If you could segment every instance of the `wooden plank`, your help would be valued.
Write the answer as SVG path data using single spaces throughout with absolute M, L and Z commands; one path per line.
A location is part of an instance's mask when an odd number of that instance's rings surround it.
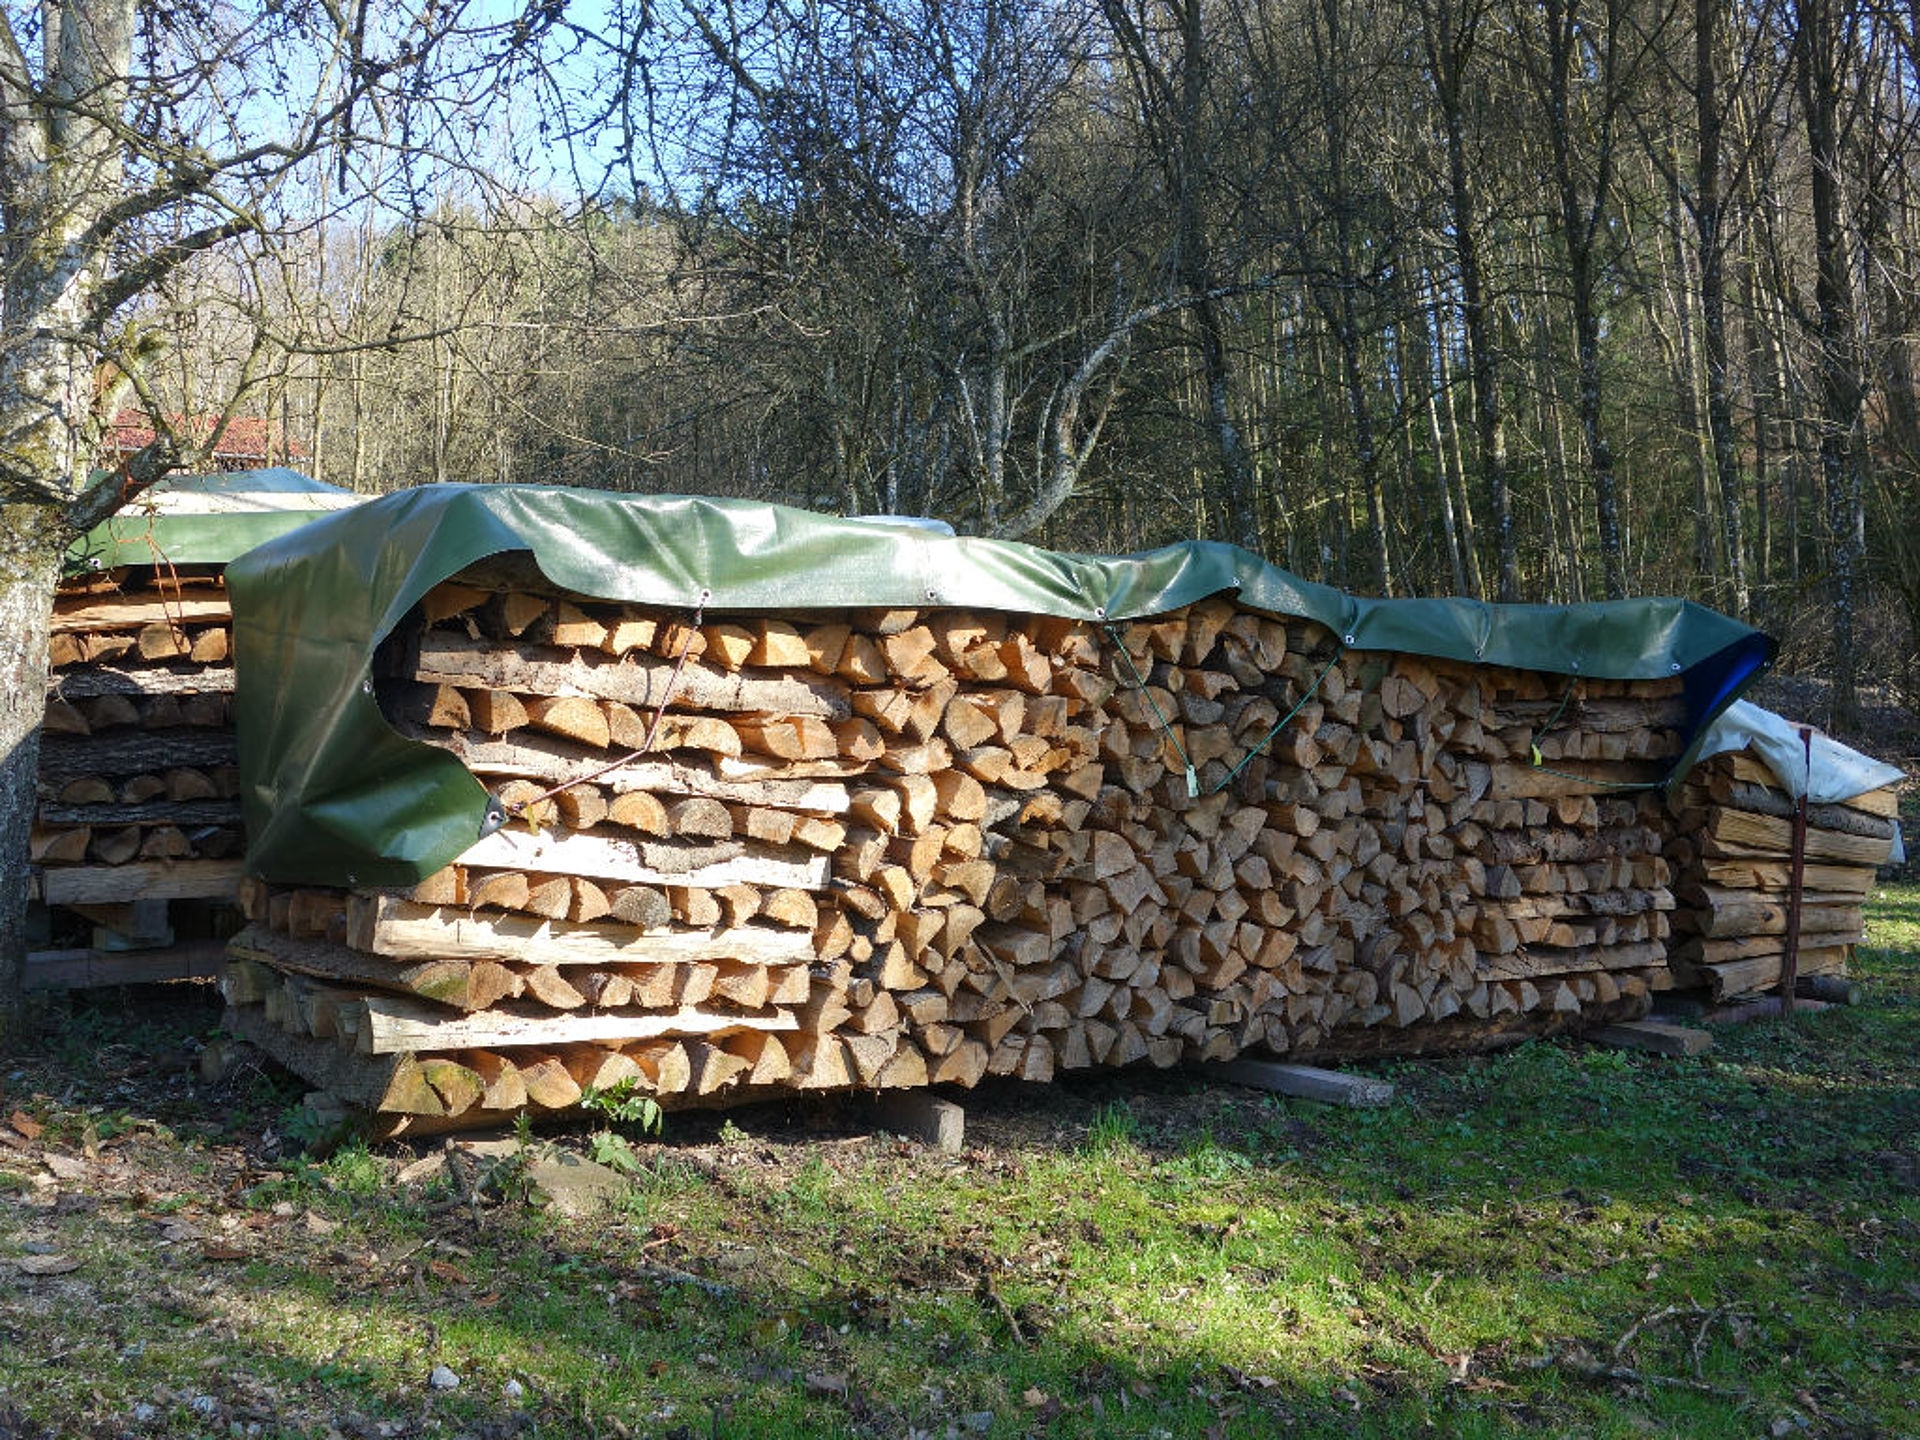
M 1749 997 L 1704 1009 L 1698 1017 L 1702 1023 L 1711 1025 L 1748 1023 L 1755 1020 L 1780 1017 L 1786 1014 L 1781 996 L 1770 995 Z M 1815 999 L 1795 999 L 1790 1014 L 1810 1014 L 1829 1008 L 1826 1003 Z
M 122 669 L 104 665 L 83 670 L 67 669 L 54 676 L 50 691 L 68 700 L 104 695 L 229 694 L 235 690 L 235 671 L 229 667 L 195 666 L 173 667 L 158 664 L 134 669 Z
M 1790 820 L 1797 807 L 1796 799 L 1781 789 L 1741 781 L 1722 775 L 1713 775 L 1707 783 L 1707 792 L 1714 800 L 1731 809 Z M 1891 818 L 1872 815 L 1846 805 L 1811 802 L 1806 809 L 1809 826 L 1863 837 L 1891 840 L 1893 823 Z
M 750 849 L 737 858 L 678 871 L 661 869 L 646 863 L 640 842 L 589 832 L 528 832 L 502 830 L 485 837 L 455 860 L 457 864 L 657 885 L 677 885 L 717 889 L 739 881 L 773 888 L 824 889 L 830 884 L 831 857 L 820 855 L 797 859 Z
M 1733 860 L 1703 859 L 1696 865 L 1703 883 L 1737 889 L 1754 889 L 1784 893 L 1791 884 L 1791 865 L 1784 860 L 1772 861 L 1755 859 Z M 1805 864 L 1803 868 L 1803 883 L 1808 890 L 1842 895 L 1863 896 L 1871 892 L 1875 879 L 1875 869 L 1870 866 Z
M 425 1003 L 393 996 L 365 995 L 357 997 L 357 1045 L 362 1053 L 377 1054 L 469 1048 L 503 1049 L 588 1042 L 613 1043 L 661 1038 L 721 1035 L 744 1031 L 797 1031 L 799 1020 L 792 1012 L 776 1011 L 748 1014 L 727 1014 L 686 1007 L 667 1014 L 624 1015 L 607 1013 L 554 1015 L 550 1012 L 500 1010 L 455 1014 Z
M 348 940 L 355 948 L 382 956 L 486 960 L 543 965 L 661 963 L 724 959 L 771 965 L 807 964 L 815 958 L 810 931 L 746 926 L 650 934 L 630 925 L 542 920 L 531 916 L 474 914 L 461 907 L 433 907 L 389 896 L 356 894 L 349 899 Z
M 56 598 L 51 624 L 52 633 L 92 632 L 138 628 L 151 624 L 186 624 L 230 621 L 232 608 L 226 599 L 175 598 L 163 600 L 98 600 L 91 597 Z
M 809 674 L 754 676 L 689 661 L 669 697 L 675 663 L 631 654 L 617 659 L 543 646 L 504 647 L 497 641 L 433 632 L 423 638 L 412 676 L 426 682 L 548 696 L 588 696 L 651 709 L 670 699 L 676 709 L 779 714 L 840 720 L 852 714 L 846 690 Z
M 1785 949 L 1778 953 L 1724 962 L 1700 962 L 1693 966 L 1693 984 L 1705 986 L 1714 1001 L 1728 1001 L 1774 987 L 1787 981 Z M 1825 945 L 1826 935 L 1801 936 L 1801 946 L 1797 959 L 1796 973 L 1812 976 L 1844 971 L 1848 955 L 1847 945 Z
M 42 899 L 49 904 L 106 903 L 147 899 L 211 899 L 236 900 L 245 868 L 240 860 L 182 860 L 128 863 L 123 865 L 54 868 L 43 871 L 41 878 Z
M 694 796 L 815 814 L 840 815 L 850 812 L 849 788 L 842 782 L 782 778 L 779 767 L 746 766 L 750 773 L 743 778 L 725 778 L 705 764 L 655 757 L 634 761 L 604 774 L 594 782 L 617 794 L 643 791 L 663 795 Z M 416 731 L 412 736 L 450 751 L 475 773 L 492 777 L 529 779 L 555 785 L 606 770 L 608 755 L 558 738 L 529 733 L 508 741 L 485 739 L 470 732 Z
M 1704 852 L 1714 858 L 1741 858 L 1753 856 L 1775 859 L 1790 853 L 1792 838 L 1789 820 L 1740 810 L 1717 808 L 1708 814 Z M 1886 838 L 1859 836 L 1836 831 L 1808 829 L 1805 854 L 1810 860 L 1879 866 L 1885 862 L 1892 849 L 1891 832 Z
M 1486 797 L 1494 801 L 1616 792 L 1620 787 L 1652 786 L 1658 784 L 1666 775 L 1666 767 L 1657 761 L 1561 761 L 1546 769 L 1513 762 L 1492 764 Z M 1469 770 L 1483 762 L 1469 762 Z
M 225 945 L 219 941 L 193 941 L 151 950 L 116 952 L 87 949 L 50 950 L 27 953 L 23 970 L 23 985 L 31 990 L 67 990 L 217 977 L 225 958 Z
M 1690 938 L 1672 945 L 1669 957 L 1676 962 L 1715 964 L 1766 956 L 1778 957 L 1784 953 L 1784 934 L 1778 933 L 1715 939 Z M 1808 942 L 1823 947 L 1837 947 L 1861 943 L 1864 939 L 1864 930 L 1858 929 L 1819 933 L 1802 937 Z
M 1633 1049 L 1663 1055 L 1685 1057 L 1707 1052 L 1713 1045 L 1712 1036 L 1703 1030 L 1652 1020 L 1639 1020 L 1603 1026 L 1583 1032 L 1580 1038 L 1587 1042 L 1613 1048 Z
M 81 776 L 125 776 L 157 772 L 174 767 L 207 768 L 234 764 L 237 758 L 236 741 L 232 732 L 193 728 L 149 732 L 136 731 L 92 736 L 48 735 L 42 738 L 39 772 L 42 780 L 56 784 Z
M 1790 919 L 1787 900 L 1770 900 L 1763 892 L 1704 889 L 1700 906 L 1693 914 L 1697 933 L 1709 939 L 1785 934 Z M 1798 917 L 1801 935 L 1842 932 L 1855 933 L 1862 927 L 1862 912 L 1858 904 L 1829 904 L 1825 895 L 1805 895 Z
M 1203 1073 L 1251 1087 L 1352 1108 L 1368 1108 L 1388 1105 L 1393 1098 L 1394 1087 L 1391 1082 L 1298 1064 L 1238 1058 L 1205 1067 Z
M 93 825 L 148 824 L 195 825 L 220 825 L 236 823 L 242 818 L 239 800 L 205 800 L 188 802 L 158 802 L 130 805 L 110 804 L 84 805 L 42 804 L 36 818 L 45 823 Z

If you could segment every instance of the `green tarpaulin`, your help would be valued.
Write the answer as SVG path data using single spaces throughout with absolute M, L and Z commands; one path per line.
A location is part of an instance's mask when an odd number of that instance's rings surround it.
M 1692 732 L 1727 705 L 1773 652 L 1767 636 L 1686 600 L 1654 599 L 1573 606 L 1499 606 L 1459 600 L 1370 600 L 1300 579 L 1228 544 L 1192 541 L 1129 557 L 1094 557 L 939 533 L 922 525 L 836 518 L 764 503 L 525 486 L 450 485 L 402 491 L 329 516 L 250 551 L 226 572 L 235 614 L 238 728 L 251 870 L 275 882 L 362 885 L 410 884 L 450 862 L 477 840 L 487 801 L 483 786 L 449 753 L 395 734 L 376 705 L 371 668 L 375 647 L 431 587 L 488 555 L 525 550 L 554 584 L 590 597 L 684 610 L 778 612 L 846 607 L 967 607 L 1115 621 L 1157 614 L 1227 591 L 1251 609 L 1321 621 L 1353 649 L 1394 651 L 1602 678 L 1684 677 Z

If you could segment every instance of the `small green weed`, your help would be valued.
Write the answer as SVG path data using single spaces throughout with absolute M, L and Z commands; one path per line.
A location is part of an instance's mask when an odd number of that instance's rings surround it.
M 1221 1181 L 1249 1173 L 1253 1167 L 1252 1161 L 1243 1151 L 1222 1145 L 1209 1127 L 1204 1127 L 1187 1144 L 1175 1167 L 1202 1181 Z
M 281 1135 L 294 1142 L 303 1150 L 316 1151 L 333 1137 L 338 1128 L 338 1119 L 301 1103 L 295 1103 L 282 1111 L 276 1123 L 276 1128 Z
M 644 1167 L 636 1176 L 637 1189 L 642 1193 L 653 1196 L 682 1195 L 707 1188 L 710 1183 L 707 1176 L 681 1159 L 670 1154 L 663 1154 L 656 1157 L 650 1165 Z
M 664 1125 L 664 1111 L 652 1096 L 641 1092 L 633 1079 L 627 1079 L 604 1089 L 589 1086 L 583 1094 L 580 1103 L 583 1109 L 604 1115 L 618 1128 L 635 1131 L 643 1135 L 660 1135 Z
M 788 1222 L 806 1225 L 818 1225 L 830 1217 L 833 1186 L 833 1178 L 827 1166 L 817 1155 L 808 1159 L 785 1189 L 777 1196 L 777 1207 Z
M 1138 1132 L 1138 1120 L 1128 1103 L 1123 1100 L 1113 1102 L 1101 1108 L 1096 1114 L 1089 1128 L 1086 1144 L 1087 1153 L 1103 1156 L 1110 1155 L 1133 1146 Z
M 356 1138 L 341 1147 L 318 1168 L 330 1189 L 346 1195 L 361 1198 L 371 1197 L 383 1189 L 386 1182 L 385 1170 L 379 1159 L 370 1152 L 364 1141 Z
M 631 1176 L 643 1175 L 647 1170 L 624 1137 L 612 1131 L 602 1130 L 591 1133 L 589 1139 L 590 1156 L 595 1162 Z

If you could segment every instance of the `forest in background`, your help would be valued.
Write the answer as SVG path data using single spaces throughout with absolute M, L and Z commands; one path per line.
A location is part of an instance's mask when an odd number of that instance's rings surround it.
M 1849 729 L 1856 680 L 1920 691 L 1920 168 L 1920 0 L 1373 0 L 818 0 L 749 4 L 663 2 L 577 21 L 555 6 L 543 56 L 461 159 L 395 143 L 357 151 L 355 201 L 330 195 L 330 168 L 280 195 L 274 229 L 178 264 L 130 313 L 166 343 L 143 400 L 175 414 L 226 408 L 272 416 L 319 477 L 366 492 L 437 480 L 550 482 L 764 498 L 840 512 L 933 514 L 966 531 L 1111 552 L 1190 537 L 1236 540 L 1303 575 L 1369 593 L 1575 602 L 1629 594 L 1685 594 L 1783 635 L 1790 660 L 1834 679 L 1833 725 Z M 529 146 L 552 160 L 542 175 L 484 161 Z

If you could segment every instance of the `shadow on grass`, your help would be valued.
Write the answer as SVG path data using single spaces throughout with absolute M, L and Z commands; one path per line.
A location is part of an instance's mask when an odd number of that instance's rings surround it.
M 414 1427 L 397 1433 L 735 1435 L 1189 1435 L 1519 1433 L 1754 1435 L 1791 1412 L 1799 1434 L 1911 1434 L 1919 1291 L 1920 990 L 1911 957 L 1872 955 L 1875 1006 L 1720 1032 L 1709 1057 L 1677 1062 L 1551 1042 L 1484 1057 L 1383 1066 L 1401 1092 L 1386 1111 L 1339 1111 L 1163 1071 L 1074 1076 L 1046 1088 L 995 1083 L 967 1096 L 970 1153 L 954 1161 L 885 1139 L 857 1101 L 671 1117 L 666 1141 L 633 1145 L 647 1172 L 626 1209 L 583 1223 L 388 1188 L 392 1168 L 295 1167 L 227 1198 L 274 1236 L 243 1269 L 164 1253 L 1 1292 L 1 1404 L 25 1405 L 42 1366 L 127 1372 L 125 1316 L 154 1305 L 155 1346 L 212 1346 L 218 1417 L 318 1434 L 348 1412 Z M 69 1106 L 139 1103 L 138 1049 L 80 1007 L 61 1044 L 110 1062 L 77 1069 Z M 250 1126 L 287 1096 L 271 1088 L 240 1100 Z M 426 1392 L 426 1373 L 444 1362 L 464 1378 L 459 1392 Z M 130 1200 L 128 1225 L 148 1232 L 161 1221 Z M 151 1433 L 200 1433 L 189 1410 Z M 291 1231 L 311 1209 L 337 1232 Z M 499 1398 L 509 1378 L 527 1385 L 522 1404 Z M 97 1423 L 125 1428 L 118 1398 Z

